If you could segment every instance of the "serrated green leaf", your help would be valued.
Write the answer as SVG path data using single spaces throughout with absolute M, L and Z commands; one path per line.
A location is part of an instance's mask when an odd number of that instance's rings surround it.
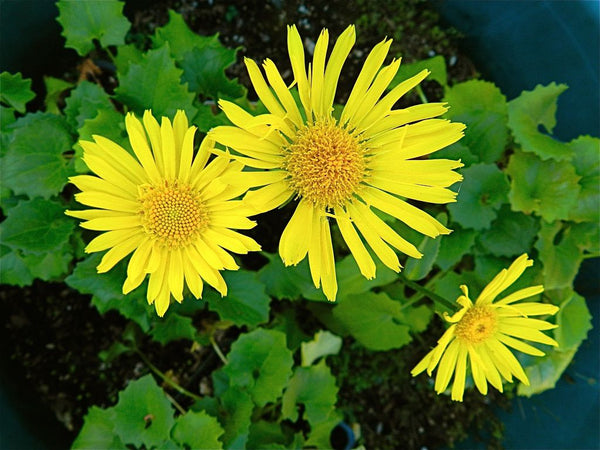
M 247 448 L 252 449 L 263 449 L 267 450 L 297 448 L 299 447 L 290 447 L 287 443 L 286 437 L 280 423 L 272 422 L 264 420 L 259 420 L 251 423 L 248 437 Z
M 310 434 L 305 443 L 301 439 L 297 439 L 297 446 L 292 448 L 312 448 L 323 449 L 331 447 L 331 435 L 332 431 L 343 419 L 343 415 L 334 411 L 327 419 L 311 427 Z M 358 446 L 356 450 L 364 450 L 364 446 Z
M 231 123 L 224 113 L 215 105 L 207 104 L 201 103 L 203 104 L 196 104 L 198 111 L 192 122 L 197 126 L 199 131 L 206 133 L 212 128 L 222 125 L 231 125 Z
M 115 110 L 107 94 L 102 87 L 97 84 L 86 81 L 81 81 L 65 100 L 66 106 L 64 111 L 67 121 L 73 128 L 78 129 L 82 127 L 87 119 L 95 118 L 98 114 L 99 110 Z
M 517 212 L 512 212 L 509 205 L 503 205 L 498 214 L 498 216 L 492 224 L 490 229 L 484 231 L 478 235 L 478 243 L 488 252 L 496 256 L 513 256 L 522 254 L 528 252 L 539 229 L 539 223 L 534 217 Z
M 185 54 L 180 64 L 184 71 L 183 78 L 189 85 L 189 89 L 209 98 L 216 99 L 224 98 L 231 99 L 242 97 L 246 94 L 246 89 L 235 80 L 231 80 L 226 77 L 224 71 L 227 67 L 236 61 L 236 50 L 228 49 L 222 46 L 215 35 L 212 40 L 208 42 L 202 47 L 195 47 Z
M 168 10 L 169 22 L 164 26 L 156 29 L 155 35 L 152 38 L 154 48 L 162 47 L 166 43 L 168 43 L 170 51 L 176 60 L 181 61 L 186 53 L 196 47 L 204 47 L 209 42 L 217 39 L 216 35 L 208 37 L 198 35 L 189 28 L 183 19 L 182 15 L 172 10 Z
M 248 393 L 239 388 L 229 388 L 220 398 L 222 405 L 222 413 L 219 418 L 222 426 L 225 432 L 222 438 L 225 448 L 229 450 L 245 448 L 249 433 L 249 429 L 251 422 L 251 416 L 254 408 L 254 404 Z
M 69 272 L 70 264 L 74 258 L 73 249 L 70 242 L 66 242 L 61 248 L 51 252 L 45 252 L 42 254 L 25 254 L 23 259 L 27 265 L 32 275 L 36 278 L 46 281 L 54 281 Z
M 550 135 L 556 124 L 555 116 L 557 107 L 556 103 L 559 95 L 567 89 L 567 85 L 551 83 L 546 86 L 538 85 L 531 91 L 523 91 L 520 96 L 509 102 L 508 107 L 508 123 L 516 140 L 522 147 L 524 151 L 534 153 L 543 160 L 553 159 L 557 161 L 571 160 L 574 151 L 567 145 L 554 139 L 549 135 L 540 133 L 537 128 L 542 125 Z
M 4 245 L 0 245 L 0 284 L 15 285 L 21 287 L 31 285 L 34 279 L 22 256 L 16 251 L 10 249 Z
M 98 274 L 96 268 L 103 256 L 95 253 L 77 264 L 72 274 L 65 279 L 66 284 L 84 294 L 93 294 L 92 303 L 102 315 L 109 310 L 114 309 L 118 311 L 124 316 L 134 321 L 146 332 L 150 330 L 150 317 L 155 317 L 154 308 L 148 305 L 145 299 L 145 289 L 144 284 L 126 296 L 122 295 L 122 286 L 126 276 L 126 264 L 123 260 L 107 273 Z
M 553 160 L 543 161 L 533 154 L 520 152 L 515 152 L 510 159 L 506 172 L 511 178 L 511 187 L 509 198 L 513 210 L 521 211 L 527 214 L 534 212 L 540 215 L 545 221 L 550 222 L 567 218 L 570 211 L 574 206 L 581 188 L 578 182 L 580 178 L 576 173 L 572 165 L 559 162 Z
M 312 284 L 306 261 L 302 261 L 299 265 L 286 268 L 278 254 L 263 253 L 262 254 L 270 261 L 258 271 L 258 278 L 264 285 L 267 294 L 277 299 L 287 299 L 294 300 L 300 298 L 304 289 L 310 289 Z
M 346 332 L 350 334 L 365 347 L 372 350 L 388 350 L 394 348 L 399 348 L 411 341 L 411 337 L 409 333 L 410 326 L 399 321 L 404 319 L 400 303 L 393 301 L 384 293 L 369 292 L 359 295 L 349 295 L 333 309 L 333 316 Z
M 576 349 L 563 352 L 552 348 L 544 357 L 536 358 L 535 364 L 524 368 L 526 374 L 530 383 L 529 387 L 520 382 L 517 389 L 518 395 L 530 397 L 533 395 L 555 387 L 556 383 L 575 355 Z
M 71 166 L 64 153 L 70 151 L 73 141 L 67 125 L 62 118 L 48 113 L 37 113 L 28 115 L 16 122 L 17 128 L 14 132 L 12 141 L 1 162 L 2 182 L 3 186 L 10 188 L 16 195 L 23 194 L 32 198 L 40 196 L 46 199 L 58 194 L 67 183 L 68 176 L 73 174 Z
M 12 107 L 20 113 L 24 113 L 26 108 L 26 104 L 35 97 L 35 93 L 31 89 L 31 79 L 27 78 L 23 78 L 21 73 L 11 74 L 5 71 L 0 74 L 0 101 Z
M 91 406 L 84 418 L 84 424 L 71 447 L 73 449 L 125 449 L 127 448 L 114 431 L 115 421 L 115 413 L 113 408 L 103 409 L 96 406 Z
M 274 330 L 257 329 L 249 333 L 241 335 L 233 344 L 227 357 L 228 363 L 222 370 L 229 378 L 231 386 L 245 389 L 251 396 L 256 405 L 263 406 L 267 403 L 276 401 L 280 396 L 290 376 L 293 363 L 292 352 L 286 347 L 286 338 L 284 334 Z
M 145 54 L 133 44 L 119 46 L 117 50 L 117 54 L 114 59 L 115 65 L 120 78 L 127 74 L 127 73 L 131 65 L 140 65 L 144 63 L 144 58 Z
M 342 344 L 342 339 L 339 337 L 328 331 L 319 330 L 315 335 L 313 340 L 308 342 L 303 342 L 301 345 L 301 362 L 302 366 L 309 366 L 317 359 L 323 356 L 339 354 Z
M 113 109 L 99 109 L 95 117 L 85 120 L 82 127 L 78 129 L 79 140 L 93 141 L 92 135 L 100 135 L 109 139 L 127 149 L 129 145 L 124 133 L 124 118 L 120 113 Z M 73 147 L 75 151 L 74 166 L 76 172 L 81 173 L 89 172 L 87 165 L 82 161 L 83 153 L 83 149 L 78 142 Z
M 305 333 L 302 326 L 302 311 L 288 304 L 286 304 L 281 311 L 279 306 L 273 311 L 273 317 L 270 322 L 270 328 L 273 329 L 278 330 L 286 334 L 288 348 L 293 351 L 297 350 L 301 345 L 301 343 L 310 340 L 312 337 Z
M 464 144 L 463 140 L 462 140 L 435 152 L 435 158 L 444 159 L 459 160 L 467 167 L 480 161 L 479 156 L 473 153 L 469 147 Z
M 191 318 L 182 316 L 174 313 L 170 313 L 165 317 L 155 323 L 150 333 L 150 334 L 154 340 L 164 345 L 174 340 L 185 339 L 194 340 L 197 333 Z
M 439 267 L 443 270 L 448 270 L 462 259 L 465 254 L 468 254 L 474 244 L 477 233 L 475 230 L 465 229 L 453 225 L 453 231 L 450 235 L 441 237 L 440 248 L 435 263 Z
M 583 253 L 579 246 L 579 237 L 576 229 L 569 227 L 564 227 L 560 222 L 551 224 L 542 223 L 538 239 L 535 245 L 539 252 L 539 258 L 543 265 L 544 285 L 547 290 L 558 289 L 571 286 L 578 271 L 580 265 L 583 259 Z
M 435 80 L 443 87 L 447 87 L 447 76 L 446 65 L 444 57 L 440 55 L 433 56 L 435 57 L 408 64 L 402 64 L 390 84 L 390 88 L 392 88 L 403 81 L 421 72 L 422 70 L 427 69 L 431 72 L 428 76 L 426 80 Z
M 174 440 L 182 446 L 186 445 L 194 449 L 223 449 L 223 444 L 219 440 L 224 432 L 216 418 L 210 416 L 205 412 L 199 412 L 189 411 L 184 415 L 177 418 L 171 434 Z
M 457 84 L 446 90 L 444 100 L 451 106 L 445 116 L 455 121 L 465 123 L 467 127 L 465 131 L 464 144 L 472 150 L 479 158 L 481 162 L 492 163 L 499 159 L 505 148 L 508 136 L 508 129 L 507 125 L 508 113 L 506 98 L 493 83 L 480 80 L 472 80 Z
M 107 363 L 111 363 L 113 361 L 119 356 L 123 354 L 133 352 L 133 349 L 125 345 L 119 341 L 114 341 L 110 347 L 106 350 L 100 351 L 98 354 L 99 359 L 103 362 Z
M 119 393 L 119 400 L 114 409 L 114 427 L 115 431 L 124 443 L 139 447 L 143 445 L 147 448 L 158 445 L 169 438 L 170 431 L 175 422 L 173 407 L 163 391 L 157 384 L 151 374 L 130 383 L 124 390 Z
M 435 239 L 425 236 L 421 241 L 417 248 L 423 255 L 420 259 L 408 257 L 402 274 L 409 280 L 420 280 L 426 277 L 432 269 L 438 255 L 441 242 L 440 238 Z M 441 213 L 435 218 L 444 225 L 447 225 L 447 217 L 446 213 Z
M 505 175 L 493 164 L 478 163 L 470 166 L 462 171 L 464 178 L 457 196 L 457 202 L 447 205 L 453 221 L 458 223 L 464 228 L 469 228 L 480 230 L 489 228 L 492 222 L 497 216 L 497 212 L 501 205 L 507 201 L 509 186 Z
M 75 225 L 73 221 L 64 216 L 65 207 L 54 201 L 49 201 L 37 198 L 32 200 L 22 201 L 10 211 L 8 216 L 1 226 L 2 232 L 2 243 L 11 248 L 38 254 L 60 250 L 68 240 Z
M 60 13 L 57 20 L 63 27 L 62 35 L 66 38 L 66 47 L 75 49 L 80 56 L 84 56 L 94 49 L 93 41 L 97 39 L 104 48 L 113 45 L 120 45 L 124 44 L 125 37 L 131 25 L 127 19 L 122 13 L 124 3 L 116 0 L 93 0 L 79 1 L 61 0 L 56 3 Z
M 241 270 L 234 272 L 225 272 L 223 275 L 228 287 L 228 292 L 226 297 L 222 297 L 214 291 L 207 291 L 204 298 L 209 304 L 209 309 L 218 313 L 222 320 L 229 320 L 239 326 L 245 325 L 254 326 L 267 321 L 269 317 L 269 308 L 270 298 L 265 293 L 265 288 L 263 284 L 259 282 L 255 273 L 248 271 Z
M 574 157 L 572 161 L 577 175 L 581 177 L 579 183 L 582 187 L 574 207 L 569 213 L 569 220 L 578 221 L 600 222 L 600 139 L 588 136 L 582 136 L 568 143 L 574 153 Z
M 61 114 L 60 109 L 58 104 L 60 100 L 63 93 L 68 89 L 72 88 L 74 84 L 61 79 L 48 76 L 44 76 L 44 81 L 46 92 L 45 101 L 46 111 L 50 113 L 57 114 Z
M 587 337 L 588 331 L 592 329 L 592 317 L 586 304 L 585 299 L 573 291 L 572 295 L 560 305 L 560 309 L 556 316 L 556 323 L 559 327 L 554 330 L 555 340 L 558 342 L 560 351 L 576 350 Z
M 181 83 L 182 71 L 176 67 L 174 62 L 169 53 L 169 44 L 165 43 L 161 48 L 148 51 L 143 57 L 142 64 L 131 64 L 125 74 L 119 73 L 120 85 L 115 91 L 118 100 L 124 103 L 138 115 L 142 115 L 145 109 L 151 109 L 155 117 L 174 117 L 177 110 L 181 109 L 185 111 L 188 117 L 194 117 L 196 113 L 196 108 L 192 106 L 194 94 L 189 92 L 186 84 Z
M 303 418 L 308 421 L 311 426 L 315 426 L 328 418 L 328 417 L 334 410 L 338 390 L 335 377 L 331 374 L 330 370 L 326 365 L 324 359 L 319 364 L 309 367 L 297 367 L 293 375 L 283 396 L 282 403 L 282 418 L 294 421 L 298 420 L 299 405 L 303 403 L 304 407 Z

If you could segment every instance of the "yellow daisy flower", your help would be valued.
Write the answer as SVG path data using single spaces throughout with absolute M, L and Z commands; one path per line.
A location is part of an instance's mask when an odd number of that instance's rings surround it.
M 114 142 L 101 136 L 92 136 L 95 142 L 79 141 L 84 150 L 83 160 L 95 175 L 82 175 L 71 177 L 70 181 L 82 191 L 74 196 L 77 201 L 94 209 L 67 211 L 68 215 L 84 220 L 81 227 L 104 232 L 89 243 L 85 249 L 88 253 L 108 250 L 97 267 L 99 273 L 107 272 L 118 262 L 133 252 L 127 267 L 127 277 L 123 286 L 123 294 L 127 294 L 140 285 L 149 273 L 147 301 L 154 304 L 159 316 L 163 316 L 169 306 L 171 296 L 180 303 L 183 298 L 184 282 L 196 298 L 202 297 L 203 279 L 224 296 L 227 292 L 227 286 L 219 271 L 225 269 L 236 270 L 238 266 L 233 258 L 226 250 L 240 254 L 260 250 L 260 246 L 252 239 L 231 229 L 249 229 L 255 226 L 241 200 L 234 200 L 246 191 L 242 188 L 222 183 L 221 176 L 238 175 L 244 166 L 226 157 L 217 157 L 207 165 L 214 143 L 206 138 L 195 156 L 193 147 L 196 127 L 189 127 L 185 112 L 178 111 L 172 123 L 164 116 L 160 125 L 149 110 L 143 115 L 143 124 L 130 112 L 124 121 L 135 157 Z
M 529 386 L 529 381 L 522 367 L 508 347 L 530 355 L 543 357 L 544 353 L 535 347 L 522 341 L 521 339 L 553 346 L 558 346 L 557 342 L 540 331 L 554 329 L 556 325 L 529 316 L 553 315 L 559 310 L 558 306 L 536 302 L 516 302 L 543 292 L 543 285 L 528 287 L 517 291 L 496 302 L 493 300 L 517 280 L 526 268 L 534 264 L 524 253 L 513 262 L 508 269 L 503 269 L 484 289 L 474 303 L 469 299 L 468 288 L 464 284 L 460 287 L 463 293 L 457 301 L 463 308 L 451 316 L 445 315 L 445 320 L 452 324 L 438 341 L 438 345 L 423 358 L 410 373 L 415 376 L 427 369 L 429 376 L 439 363 L 435 383 L 435 390 L 439 394 L 445 391 L 454 372 L 454 380 L 451 393 L 452 400 L 462 401 L 468 365 L 476 387 L 483 395 L 487 395 L 487 381 L 502 393 L 502 377 L 511 383 L 513 375 L 523 383 Z
M 234 126 L 218 126 L 208 135 L 222 145 L 234 150 L 233 157 L 256 170 L 244 172 L 228 182 L 261 188 L 248 193 L 245 198 L 257 213 L 274 209 L 294 198 L 299 202 L 280 239 L 279 252 L 285 265 L 296 265 L 307 256 L 314 285 L 322 288 L 328 300 L 336 300 L 337 284 L 329 218 L 334 218 L 364 277 L 375 278 L 375 264 L 365 242 L 385 265 L 398 272 L 401 267 L 394 248 L 412 257 L 421 258 L 421 253 L 377 216 L 373 208 L 394 216 L 419 232 L 431 237 L 450 233 L 448 229 L 429 215 L 403 199 L 442 204 L 455 201 L 456 194 L 446 188 L 463 178 L 452 170 L 462 166 L 461 162 L 443 159 L 431 160 L 419 159 L 462 138 L 464 125 L 434 118 L 448 110 L 442 103 L 423 104 L 404 109 L 392 109 L 399 98 L 425 78 L 430 73 L 426 70 L 385 92 L 401 64 L 395 60 L 382 68 L 392 40 L 383 40 L 369 54 L 341 113 L 334 112 L 333 103 L 341 69 L 355 41 L 355 29 L 351 25 L 338 38 L 326 63 L 329 34 L 324 28 L 315 46 L 312 63 L 306 72 L 303 44 L 296 28 L 292 25 L 288 30 L 288 49 L 299 102 L 295 100 L 293 91 L 287 87 L 274 63 L 268 59 L 263 64 L 266 81 L 255 61 L 245 59 L 252 85 L 269 113 L 254 116 L 232 103 L 223 100 L 218 103 Z

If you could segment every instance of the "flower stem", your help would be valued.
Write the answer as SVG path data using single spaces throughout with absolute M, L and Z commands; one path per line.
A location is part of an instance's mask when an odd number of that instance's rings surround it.
M 135 349 L 135 351 L 138 355 L 149 368 L 159 377 L 167 384 L 178 392 L 191 398 L 197 401 L 202 400 L 202 397 L 195 394 L 187 390 L 181 386 L 171 379 L 156 367 L 151 362 L 139 349 Z
M 404 284 L 419 293 L 430 299 L 439 305 L 443 307 L 452 311 L 456 308 L 454 304 L 442 297 L 438 295 L 426 288 L 408 279 L 401 274 L 398 279 Z
M 228 361 L 224 354 L 222 352 L 215 339 L 213 335 L 210 336 L 210 341 L 212 345 L 213 348 L 223 363 L 227 365 Z

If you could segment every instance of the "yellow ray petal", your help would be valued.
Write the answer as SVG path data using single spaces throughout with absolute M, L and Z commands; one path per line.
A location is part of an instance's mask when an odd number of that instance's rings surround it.
M 323 114 L 328 115 L 332 109 L 338 82 L 342 67 L 348 56 L 355 42 L 356 37 L 355 32 L 355 27 L 350 24 L 338 38 L 335 44 L 331 54 L 325 71 L 324 84 L 322 99 L 323 104 L 322 108 Z
M 302 126 L 303 120 L 295 100 L 291 94 L 274 63 L 270 59 L 266 59 L 263 63 L 263 67 L 270 85 L 271 85 L 279 100 L 286 110 L 286 115 L 298 128 Z
M 294 195 L 293 191 L 289 189 L 286 181 L 283 181 L 274 183 L 256 190 L 250 191 L 245 195 L 244 200 L 245 204 L 255 212 L 252 214 L 257 214 L 277 208 L 285 203 Z
M 140 210 L 140 205 L 138 201 L 128 200 L 121 197 L 117 197 L 113 195 L 93 191 L 91 192 L 82 192 L 75 195 L 75 199 L 81 204 L 97 208 L 108 209 L 113 211 L 128 212 L 134 214 Z
M 114 216 L 102 218 L 98 218 L 87 221 L 80 224 L 82 228 L 99 231 L 106 231 L 138 227 L 141 227 L 141 219 L 139 215 L 134 215 L 120 216 L 114 215 Z
M 454 380 L 452 388 L 451 395 L 452 400 L 459 401 L 463 401 L 464 387 L 465 389 L 466 371 L 467 355 L 468 349 L 464 346 L 460 346 L 459 349 Z
M 457 340 L 453 340 L 449 345 L 442 357 L 437 372 L 436 379 L 434 388 L 438 394 L 444 392 L 446 389 L 454 372 L 456 366 L 459 350 L 461 346 Z
M 92 253 L 105 250 L 120 244 L 135 236 L 141 236 L 142 234 L 138 228 L 132 229 L 114 230 L 103 233 L 96 237 L 86 246 L 85 251 L 87 253 Z
M 115 266 L 120 261 L 136 249 L 138 246 L 145 238 L 144 234 L 138 233 L 124 240 L 110 249 L 103 257 L 97 268 L 98 273 L 103 273 L 107 272 Z
M 271 113 L 278 116 L 283 117 L 286 115 L 285 111 L 279 102 L 272 93 L 264 79 L 258 66 L 254 61 L 248 58 L 244 58 L 244 62 L 246 66 L 252 84 L 260 100 Z
M 123 185 L 117 186 L 102 178 L 88 175 L 77 175 L 69 178 L 69 181 L 82 191 L 94 191 L 106 193 L 119 197 L 120 197 L 130 200 L 136 200 L 138 195 L 138 191 L 137 187 L 131 183 Z
M 135 154 L 145 171 L 150 181 L 154 183 L 158 183 L 162 177 L 158 171 L 153 155 L 148 143 L 144 129 L 140 121 L 135 117 L 133 113 L 127 113 L 125 120 L 126 128 L 130 144 Z
M 307 117 L 311 117 L 311 102 L 308 81 L 306 73 L 305 56 L 303 44 L 299 34 L 295 25 L 287 26 L 287 45 L 294 78 L 298 87 L 299 96 Z
M 283 261 L 286 266 L 298 264 L 306 255 L 308 251 L 311 237 L 312 236 L 313 216 L 317 213 L 313 204 L 306 200 L 301 200 L 296 209 L 282 233 L 279 244 L 279 253 Z
M 167 277 L 168 287 L 175 300 L 181 303 L 183 299 L 183 287 L 184 279 L 183 264 L 181 250 L 178 248 L 171 249 Z
M 376 272 L 376 267 L 374 262 L 359 236 L 346 212 L 341 208 L 335 208 L 335 214 L 338 226 L 342 235 L 356 262 L 362 275 L 369 279 L 375 278 Z

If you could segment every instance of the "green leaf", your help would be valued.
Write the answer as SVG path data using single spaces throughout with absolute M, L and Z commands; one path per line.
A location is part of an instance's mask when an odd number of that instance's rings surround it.
M 442 149 L 435 152 L 435 158 L 444 159 L 459 160 L 467 167 L 475 163 L 480 162 L 479 156 L 474 154 L 468 146 L 464 144 L 464 140 L 462 138 L 460 141 L 450 145 Z
M 589 311 L 584 298 L 572 291 L 571 296 L 560 305 L 560 309 L 556 316 L 556 323 L 559 327 L 554 330 L 555 340 L 558 342 L 560 351 L 576 350 L 586 338 L 589 330 L 593 329 L 592 322 L 592 317 Z
M 463 170 L 464 179 L 459 190 L 456 203 L 448 204 L 452 219 L 464 228 L 472 228 L 477 230 L 488 229 L 493 221 L 497 216 L 497 212 L 501 205 L 506 202 L 509 186 L 505 175 L 493 164 L 485 164 L 481 163 L 473 165 Z
M 117 50 L 117 54 L 114 58 L 114 62 L 118 73 L 120 78 L 127 74 L 129 68 L 133 65 L 139 65 L 143 64 L 145 54 L 133 44 L 119 46 Z
M 60 13 L 57 20 L 63 27 L 62 35 L 66 38 L 65 47 L 75 49 L 80 56 L 84 56 L 94 49 L 93 39 L 97 39 L 104 48 L 113 45 L 120 45 L 124 44 L 125 37 L 131 25 L 122 13 L 124 3 L 116 0 L 93 0 L 79 1 L 61 0 L 56 3 Z
M 462 142 L 478 155 L 481 162 L 492 163 L 498 160 L 503 153 L 507 142 L 508 134 L 507 122 L 508 118 L 508 112 L 506 98 L 493 83 L 479 80 L 470 80 L 453 86 L 447 89 L 443 100 L 451 106 L 445 117 L 466 124 L 465 136 Z
M 447 236 L 443 236 L 442 235 L 438 255 L 434 263 L 443 270 L 448 270 L 461 260 L 464 255 L 469 253 L 474 244 L 477 233 L 475 230 L 465 229 L 453 225 L 453 232 Z
M 309 367 L 297 367 L 292 378 L 290 380 L 282 400 L 282 418 L 297 421 L 299 414 L 300 404 L 304 405 L 304 409 L 303 418 L 308 421 L 311 426 L 317 425 L 321 422 L 327 419 L 330 414 L 334 411 L 338 389 L 336 385 L 336 380 L 323 360 L 319 364 Z
M 577 200 L 581 187 L 578 183 L 580 177 L 576 174 L 573 165 L 559 162 L 553 160 L 543 161 L 533 154 L 519 152 L 515 152 L 510 159 L 506 172 L 511 178 L 511 190 L 509 194 L 509 199 L 513 210 L 521 211 L 527 214 L 534 212 L 538 214 L 547 222 L 552 222 L 562 219 L 566 219 Z
M 167 25 L 157 29 L 153 41 L 155 48 L 168 43 L 173 56 L 183 69 L 183 80 L 189 83 L 189 89 L 212 99 L 224 98 L 237 98 L 245 95 L 245 89 L 235 81 L 227 79 L 223 71 L 236 61 L 237 50 L 224 47 L 218 40 L 218 35 L 208 36 L 200 36 L 191 31 L 181 15 L 171 10 L 169 14 L 169 21 Z
M 522 147 L 524 151 L 534 153 L 543 160 L 553 159 L 557 161 L 571 160 L 574 151 L 567 145 L 554 139 L 550 136 L 539 132 L 538 127 L 543 126 L 549 135 L 556 124 L 556 104 L 558 96 L 567 89 L 567 85 L 552 83 L 547 86 L 537 85 L 533 91 L 525 91 L 518 97 L 508 103 L 508 123 L 516 140 Z
M 426 277 L 432 269 L 438 255 L 441 239 L 435 239 L 426 236 L 422 240 L 417 249 L 424 255 L 419 259 L 409 257 L 406 262 L 403 273 L 406 278 L 410 280 L 420 280 Z M 447 215 L 444 213 L 440 213 L 436 218 L 441 224 L 446 225 L 447 223 Z
M 338 425 L 343 419 L 342 415 L 334 411 L 326 420 L 312 426 L 309 437 L 304 444 L 301 440 L 295 448 L 312 448 L 323 449 L 331 447 L 331 442 L 330 440 L 332 431 L 336 425 Z M 361 446 L 355 448 L 360 450 Z
M 20 113 L 24 113 L 26 109 L 26 104 L 35 97 L 35 93 L 31 89 L 31 79 L 27 78 L 23 79 L 22 74 L 19 72 L 15 74 L 11 74 L 5 71 L 0 74 L 0 101 L 12 107 Z
M 64 215 L 65 208 L 58 203 L 37 198 L 33 200 L 22 201 L 8 212 L 8 216 L 2 224 L 2 243 L 7 246 L 29 252 L 38 254 L 60 250 L 68 240 L 75 226 L 74 222 Z
M 399 348 L 411 341 L 411 337 L 409 333 L 410 326 L 402 321 L 405 317 L 402 312 L 400 303 L 392 300 L 384 293 L 368 292 L 360 295 L 349 295 L 333 309 L 333 316 L 346 332 L 350 334 L 365 347 L 372 350 L 388 350 L 394 348 Z
M 517 212 L 512 212 L 509 205 L 503 205 L 499 212 L 498 216 L 489 230 L 483 231 L 478 237 L 478 241 L 487 252 L 497 256 L 513 256 L 522 254 L 528 252 L 532 245 L 539 228 L 539 222 L 533 217 Z
M 115 421 L 115 413 L 114 408 L 102 409 L 96 406 L 91 406 L 84 418 L 84 424 L 71 447 L 73 449 L 98 449 L 107 448 L 114 449 L 125 449 L 127 448 L 114 431 Z
M 32 275 L 37 278 L 47 281 L 55 281 L 65 274 L 69 272 L 70 264 L 74 258 L 73 249 L 70 242 L 66 242 L 61 248 L 51 252 L 45 252 L 42 254 L 25 254 L 23 258 L 27 265 Z
M 3 245 L 0 245 L 0 284 L 14 285 L 24 287 L 32 284 L 34 278 L 21 255 L 16 250 L 11 250 L 7 247 Z
M 200 412 L 188 411 L 185 415 L 179 416 L 176 421 L 172 431 L 172 436 L 175 441 L 182 446 L 186 445 L 194 449 L 222 449 L 223 445 L 218 439 L 225 433 L 216 418 L 210 416 L 205 412 Z
M 270 322 L 270 328 L 273 329 L 278 330 L 286 334 L 288 348 L 293 351 L 299 348 L 303 342 L 310 340 L 311 338 L 303 329 L 303 311 L 297 308 L 294 308 L 292 304 L 288 303 L 281 304 L 273 312 L 273 317 Z
M 126 264 L 123 260 L 107 273 L 98 274 L 96 268 L 103 256 L 95 253 L 77 264 L 72 274 L 65 279 L 66 284 L 84 294 L 93 294 L 92 302 L 102 315 L 107 311 L 113 309 L 118 311 L 124 316 L 136 322 L 144 332 L 148 332 L 150 328 L 149 318 L 155 315 L 153 307 L 148 305 L 145 298 L 145 288 L 144 284 L 126 296 L 122 295 L 122 286 L 126 276 Z
M 17 122 L 20 126 L 15 130 L 12 141 L 1 162 L 2 184 L 11 189 L 16 195 L 23 194 L 31 198 L 40 196 L 46 199 L 58 194 L 67 183 L 67 179 L 73 173 L 70 164 L 64 153 L 70 151 L 73 141 L 67 125 L 62 118 L 48 113 L 36 113 L 24 117 Z
M 310 366 L 314 361 L 323 356 L 339 354 L 342 344 L 342 339 L 339 337 L 328 331 L 319 330 L 315 335 L 313 340 L 309 342 L 303 342 L 301 345 L 301 354 L 302 366 Z
M 252 449 L 279 449 L 300 448 L 291 446 L 286 442 L 287 440 L 281 425 L 280 423 L 272 422 L 264 420 L 259 420 L 251 423 L 248 437 L 247 448 Z
M 124 390 L 119 393 L 119 400 L 114 409 L 115 422 L 114 427 L 116 432 L 124 443 L 132 444 L 138 447 L 143 445 L 147 448 L 158 445 L 169 438 L 169 433 L 175 422 L 173 408 L 163 391 L 156 383 L 152 375 L 147 375 L 130 383 Z
M 222 320 L 229 320 L 239 326 L 248 325 L 254 327 L 267 321 L 269 317 L 269 309 L 270 297 L 265 294 L 265 287 L 258 279 L 254 272 L 241 270 L 234 272 L 231 271 L 222 273 L 227 284 L 228 292 L 226 297 L 222 297 L 213 290 L 206 292 L 204 299 L 208 302 L 210 310 L 217 312 Z
M 151 331 L 150 334 L 154 340 L 164 345 L 172 341 L 183 339 L 194 340 L 197 333 L 191 318 L 182 316 L 174 313 L 170 313 L 163 318 L 157 321 Z
M 299 265 L 290 267 L 285 267 L 279 255 L 263 252 L 262 254 L 270 261 L 258 271 L 258 278 L 264 285 L 267 294 L 277 299 L 287 299 L 294 300 L 299 299 L 304 288 L 310 289 L 312 285 L 306 261 L 302 261 Z
M 427 80 L 435 80 L 443 87 L 447 87 L 447 76 L 446 65 L 444 57 L 440 55 L 433 56 L 435 57 L 408 64 L 402 64 L 390 84 L 390 88 L 392 88 L 403 81 L 421 72 L 422 70 L 427 69 L 431 72 L 427 78 Z
M 568 144 L 574 152 L 573 164 L 577 175 L 581 177 L 579 183 L 582 187 L 574 207 L 569 211 L 569 220 L 581 222 L 581 221 L 600 222 L 600 139 L 587 136 L 581 136 Z
M 191 122 L 198 126 L 198 130 L 201 132 L 206 133 L 212 128 L 222 125 L 231 125 L 231 123 L 224 113 L 215 105 L 209 104 L 196 104 L 198 111 L 194 118 Z
M 517 389 L 518 395 L 530 397 L 533 395 L 555 387 L 556 383 L 575 355 L 576 349 L 563 352 L 552 348 L 544 357 L 536 358 L 536 364 L 524 368 L 530 383 L 529 387 L 520 382 Z
M 74 84 L 61 79 L 48 76 L 44 76 L 44 82 L 46 91 L 45 102 L 46 110 L 47 112 L 59 115 L 61 113 L 59 105 L 63 93 L 74 86 Z
M 98 354 L 99 359 L 103 362 L 109 364 L 121 355 L 124 354 L 133 352 L 133 349 L 125 345 L 119 341 L 113 341 L 110 347 L 106 350 L 100 351 Z
M 542 223 L 538 240 L 535 245 L 539 252 L 539 258 L 543 263 L 544 286 L 546 290 L 558 289 L 571 286 L 578 271 L 580 265 L 583 259 L 583 252 L 579 247 L 579 237 L 576 229 L 567 226 L 563 228 L 562 224 L 559 222 L 551 224 Z
M 65 115 L 68 122 L 73 128 L 78 129 L 84 125 L 85 120 L 95 118 L 98 114 L 99 110 L 115 110 L 112 104 L 107 93 L 97 84 L 87 81 L 83 81 L 78 84 L 76 88 L 72 90 L 69 96 L 66 100 L 66 106 L 64 110 Z
M 129 145 L 124 133 L 124 118 L 120 113 L 113 109 L 99 109 L 95 117 L 85 120 L 82 127 L 78 129 L 79 140 L 93 141 L 92 135 L 100 135 L 109 139 L 127 149 Z M 81 173 L 89 172 L 87 165 L 82 161 L 83 153 L 83 149 L 78 142 L 73 147 L 75 151 L 75 158 L 74 167 L 76 172 Z
M 222 426 L 225 432 L 222 439 L 226 449 L 239 449 L 246 448 L 246 443 L 248 439 L 251 417 L 254 407 L 253 401 L 248 393 L 239 388 L 230 388 L 221 395 L 220 398 L 222 405 L 222 414 L 219 418 Z
M 274 330 L 257 329 L 249 333 L 241 335 L 233 344 L 227 357 L 228 362 L 223 371 L 229 378 L 231 386 L 245 389 L 251 396 L 256 405 L 263 406 L 267 403 L 276 401 L 280 396 L 290 376 L 293 363 L 292 352 L 286 347 L 286 338 L 284 334 Z
M 124 103 L 139 115 L 143 114 L 144 110 L 151 109 L 154 116 L 159 118 L 163 116 L 172 118 L 179 109 L 184 110 L 189 118 L 194 117 L 196 110 L 192 105 L 194 94 L 189 92 L 186 84 L 181 83 L 182 71 L 176 67 L 174 62 L 169 53 L 169 44 L 167 43 L 161 48 L 149 51 L 144 55 L 141 63 L 131 64 L 125 74 L 119 72 L 120 86 L 114 90 L 118 100 Z

